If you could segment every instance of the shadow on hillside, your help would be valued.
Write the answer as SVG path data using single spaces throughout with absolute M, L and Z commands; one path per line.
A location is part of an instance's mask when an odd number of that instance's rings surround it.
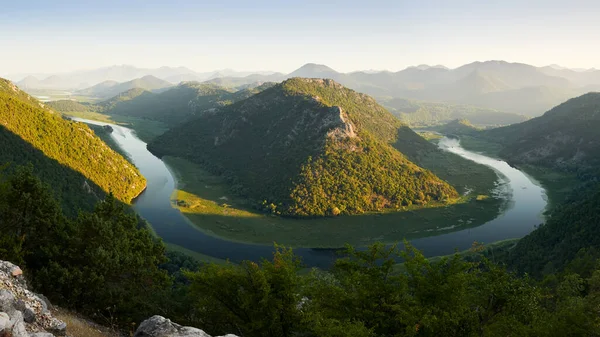
M 14 133 L 0 125 L 0 164 L 10 164 L 2 174 L 10 173 L 19 166 L 29 165 L 33 165 L 33 173 L 37 176 L 44 182 L 50 185 L 55 197 L 60 200 L 64 213 L 69 216 L 76 216 L 80 210 L 91 211 L 98 200 L 103 199 L 106 195 L 102 189 L 80 173 L 60 163 L 54 159 L 45 156 L 43 152 L 24 140 Z

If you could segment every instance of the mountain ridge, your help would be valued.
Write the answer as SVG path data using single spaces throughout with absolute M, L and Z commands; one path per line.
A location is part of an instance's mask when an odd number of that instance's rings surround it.
M 128 203 L 145 189 L 146 181 L 136 168 L 120 155 L 111 149 L 103 142 L 84 124 L 63 119 L 59 114 L 20 90 L 11 81 L 0 79 L 0 101 L 4 103 L 0 109 L 0 129 L 4 140 L 3 149 L 0 154 L 4 162 L 9 161 L 22 165 L 32 161 L 35 169 L 60 192 L 88 190 L 90 194 L 107 194 L 111 192 L 122 202 Z M 74 181 L 61 181 L 70 176 Z M 76 200 L 69 200 L 73 203 L 84 206 Z M 14 155 L 19 148 L 23 153 Z M 77 208 L 71 210 L 76 212 Z M 59 177 L 58 172 L 62 172 Z

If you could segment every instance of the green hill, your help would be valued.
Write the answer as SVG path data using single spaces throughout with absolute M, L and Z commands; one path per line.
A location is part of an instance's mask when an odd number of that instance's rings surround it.
M 402 121 L 414 127 L 426 127 L 442 125 L 457 119 L 467 119 L 472 123 L 479 126 L 491 126 L 506 125 L 523 122 L 528 118 L 521 115 L 472 106 L 466 105 L 444 103 L 428 102 L 388 97 L 380 97 L 376 99 L 387 108 Z
M 141 88 L 134 88 L 120 93 L 109 99 L 95 104 L 81 103 L 65 100 L 50 102 L 48 105 L 60 112 L 67 114 L 77 112 L 94 112 L 108 115 L 141 118 L 160 122 L 170 126 L 192 118 L 204 112 L 210 112 L 222 107 L 247 98 L 274 85 L 270 82 L 247 86 L 247 88 L 236 91 L 231 91 L 220 86 L 212 84 L 193 82 L 184 82 L 177 86 L 160 93 L 154 93 Z
M 469 120 L 463 119 L 458 119 L 451 122 L 437 127 L 431 128 L 434 131 L 436 131 L 444 135 L 471 135 L 481 130 L 474 126 Z
M 535 276 L 540 276 L 563 270 L 573 260 L 591 258 L 591 266 L 598 265 L 593 261 L 600 257 L 600 202 L 600 194 L 597 184 L 592 184 L 589 188 L 580 190 L 573 193 L 573 198 L 554 211 L 546 223 L 521 240 L 509 256 L 510 265 L 522 272 L 526 272 Z M 581 272 L 577 270 L 573 272 Z
M 63 200 L 63 205 L 76 206 L 69 210 L 76 213 L 78 207 L 92 206 L 91 201 L 103 197 L 104 193 L 112 192 L 119 200 L 127 203 L 142 192 L 145 187 L 146 182 L 137 169 L 99 139 L 85 124 L 68 121 L 33 98 L 21 91 L 9 81 L 0 78 L 0 134 L 3 140 L 0 152 L 0 162 L 25 165 L 29 163 L 33 164 L 35 172 L 53 187 L 58 196 Z
M 370 97 L 345 88 L 331 80 L 293 78 L 249 98 L 222 109 L 219 114 L 208 114 L 172 129 L 149 144 L 149 149 L 157 155 L 171 155 L 187 158 L 227 177 L 234 191 L 258 203 L 263 201 L 277 207 L 277 212 L 288 215 L 313 216 L 352 214 L 398 207 L 405 205 L 447 201 L 458 196 L 456 190 L 429 171 L 417 166 L 390 145 L 399 137 L 399 133 L 414 133 Z
M 514 164 L 531 164 L 548 167 L 565 171 L 578 172 L 592 170 L 600 166 L 600 143 L 598 139 L 598 130 L 600 130 L 600 93 L 590 93 L 571 99 L 549 111 L 541 116 L 522 123 L 482 132 L 481 136 L 487 139 L 502 145 L 503 149 L 499 154 Z
M 58 100 L 56 101 L 52 101 L 45 103 L 48 107 L 54 110 L 62 113 L 81 112 L 93 111 L 95 107 L 91 104 L 87 103 L 83 103 L 72 100 Z
M 184 120 L 192 117 L 197 113 L 226 104 L 223 98 L 232 93 L 221 87 L 215 85 L 203 84 L 195 82 L 185 82 L 164 92 L 155 94 L 148 91 L 125 100 L 120 99 L 115 102 L 115 98 L 98 104 L 102 109 L 100 112 L 110 115 L 118 115 L 144 118 L 163 122 L 170 125 L 174 125 Z

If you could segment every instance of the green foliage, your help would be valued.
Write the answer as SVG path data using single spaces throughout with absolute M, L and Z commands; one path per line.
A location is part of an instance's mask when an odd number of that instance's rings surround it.
M 274 337 L 278 336 L 293 337 L 302 323 L 300 310 L 298 304 L 301 300 L 300 294 L 296 293 L 300 280 L 298 273 L 300 266 L 299 260 L 293 255 L 291 250 L 280 247 L 277 248 L 272 261 L 263 260 L 260 264 L 248 261 L 243 262 L 239 265 L 229 264 L 222 266 L 212 264 L 206 266 L 199 271 L 186 273 L 191 282 L 190 295 L 198 300 L 196 307 L 198 314 L 208 331 L 231 331 L 241 335 Z
M 184 121 L 247 98 L 272 86 L 272 83 L 265 83 L 261 85 L 248 87 L 237 91 L 233 91 L 214 84 L 193 82 L 183 82 L 177 86 L 158 93 L 148 91 L 142 87 L 136 87 L 116 93 L 114 97 L 94 104 L 80 103 L 68 100 L 55 101 L 47 104 L 61 113 L 69 114 L 89 112 L 113 116 L 114 121 L 126 118 L 134 118 L 163 123 L 170 126 L 176 125 Z M 134 128 L 139 132 L 144 132 L 145 125 L 139 128 Z
M 484 258 L 476 262 L 466 262 L 458 254 L 431 262 L 418 251 L 405 243 L 406 247 L 403 251 L 377 243 L 362 251 L 348 247 L 343 258 L 338 259 L 330 271 L 314 270 L 309 273 L 298 273 L 298 262 L 289 250 L 278 248 L 272 263 L 264 261 L 260 264 L 245 262 L 240 265 L 206 265 L 196 272 L 187 273 L 191 281 L 190 295 L 196 300 L 192 310 L 199 315 L 193 325 L 207 327 L 208 331 L 215 334 L 233 333 L 246 336 L 331 336 L 348 337 L 401 336 L 560 336 L 597 335 L 600 331 L 596 323 L 596 306 L 600 297 L 600 269 L 585 278 L 575 274 L 559 276 L 554 285 L 542 285 L 527 277 L 521 278 Z M 397 271 L 396 260 L 400 255 L 403 260 L 403 271 Z
M 90 181 L 82 174 L 48 157 L 41 151 L 37 149 L 17 135 L 0 126 L 0 142 L 3 146 L 0 147 L 0 157 L 2 162 L 6 164 L 5 172 L 15 172 L 17 165 L 29 164 L 33 166 L 37 175 L 51 186 L 53 195 L 59 200 L 66 215 L 72 216 L 76 216 L 79 209 L 88 210 L 92 210 L 96 202 L 104 196 L 104 191 L 97 185 Z
M 149 144 L 149 149 L 160 156 L 167 155 L 179 156 L 201 164 L 212 172 L 225 176 L 234 193 L 249 199 L 257 206 L 273 204 L 281 214 L 296 216 L 315 216 L 362 213 L 413 204 L 425 204 L 431 201 L 446 201 L 457 197 L 456 191 L 431 173 L 413 164 L 389 145 L 402 133 L 413 133 L 371 98 L 345 88 L 330 80 L 302 79 L 295 78 L 221 110 L 218 114 L 206 115 L 172 129 Z
M 582 96 L 571 99 L 557 106 L 541 116 L 522 123 L 505 127 L 481 132 L 478 136 L 486 140 L 497 143 L 504 146 L 499 155 L 511 163 L 518 164 L 530 164 L 578 174 L 597 173 L 597 169 L 600 165 L 600 146 L 597 140 L 597 131 L 600 127 L 600 93 L 589 93 Z
M 506 125 L 524 122 L 527 118 L 521 115 L 467 105 L 460 105 L 445 103 L 427 102 L 388 97 L 381 97 L 377 100 L 387 108 L 402 121 L 414 127 L 427 127 L 443 125 L 457 119 L 467 119 L 473 123 L 481 126 Z
M 94 108 L 94 106 L 88 103 L 82 103 L 72 100 L 59 100 L 55 101 L 51 101 L 46 103 L 46 105 L 56 111 L 63 113 L 79 112 L 83 112 L 92 111 Z
M 297 183 L 291 193 L 293 204 L 290 213 L 298 215 L 319 215 L 358 214 L 367 211 L 382 211 L 387 208 L 396 208 L 413 205 L 422 205 L 432 202 L 448 202 L 457 196 L 455 190 L 448 185 L 435 184 L 438 179 L 431 172 L 424 170 L 409 162 L 399 153 L 370 139 L 366 134 L 362 141 L 351 145 L 360 149 L 353 151 L 348 151 L 330 144 L 326 145 L 325 153 L 314 161 L 310 159 L 302 168 Z M 353 144 L 353 139 L 346 141 Z
M 431 128 L 428 130 L 433 130 L 445 135 L 452 136 L 470 135 L 475 133 L 481 129 L 474 126 L 469 120 L 465 119 L 458 119 L 437 127 Z
M 88 314 L 103 317 L 113 316 L 121 323 L 140 321 L 157 309 L 153 300 L 154 294 L 160 294 L 168 289 L 169 281 L 166 272 L 159 270 L 158 265 L 164 261 L 164 245 L 152 236 L 148 228 L 111 196 L 99 203 L 93 213 L 81 212 L 76 220 L 64 217 L 49 188 L 34 176 L 31 169 L 22 168 L 0 184 L 0 240 L 3 244 L 0 250 L 0 259 L 14 261 L 26 268 L 33 287 L 59 304 L 74 308 Z
M 134 166 L 100 140 L 85 124 L 67 121 L 32 98 L 19 91 L 16 87 L 12 89 L 9 81 L 1 80 L 7 87 L 0 91 L 0 132 L 4 139 L 9 139 L 7 146 L 16 144 L 15 148 L 3 146 L 0 152 L 2 162 L 12 161 L 18 164 L 25 164 L 34 159 L 33 165 L 37 167 L 39 161 L 52 180 L 61 180 L 65 177 L 53 176 L 49 171 L 56 172 L 62 170 L 56 167 L 62 165 L 84 176 L 89 182 L 78 179 L 70 184 L 76 184 L 79 189 L 84 190 L 77 194 L 95 190 L 87 186 L 95 184 L 101 188 L 105 193 L 111 192 L 121 201 L 128 203 L 145 188 L 145 180 Z M 46 160 L 37 154 L 30 154 L 35 148 L 45 156 Z M 68 183 L 56 183 L 64 189 Z M 13 135 L 17 136 L 23 141 L 22 145 Z M 22 152 L 16 152 L 29 147 L 33 148 Z M 77 189 L 71 185 L 70 190 Z M 50 163 L 46 161 L 57 161 Z
M 286 94 L 310 97 L 315 97 L 326 106 L 340 106 L 348 115 L 360 133 L 368 133 L 380 140 L 386 143 L 392 143 L 397 137 L 398 130 L 403 124 L 396 119 L 396 118 L 369 96 L 344 87 L 336 82 L 330 80 L 293 78 L 282 83 L 282 88 Z
M 593 266 L 593 261 L 600 256 L 597 251 L 600 246 L 600 227 L 596 224 L 600 223 L 600 194 L 597 184 L 593 184 L 585 189 L 581 189 L 573 193 L 573 198 L 554 210 L 546 223 L 521 240 L 511 253 L 509 262 L 515 269 L 537 276 L 554 273 L 563 269 L 570 263 L 588 266 L 587 271 L 583 268 L 576 268 L 577 272 L 584 274 Z

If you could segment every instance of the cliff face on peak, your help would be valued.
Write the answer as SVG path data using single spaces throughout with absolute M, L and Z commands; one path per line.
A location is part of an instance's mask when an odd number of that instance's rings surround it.
M 430 172 L 411 162 L 392 145 L 399 138 L 406 138 L 405 133 L 415 134 L 370 97 L 346 88 L 332 80 L 293 78 L 246 99 L 221 109 L 218 113 L 202 116 L 172 129 L 149 144 L 149 149 L 158 156 L 168 155 L 182 157 L 200 164 L 214 173 L 224 175 L 231 184 L 232 191 L 257 205 L 272 204 L 278 208 L 274 213 L 294 216 L 319 216 L 345 214 L 354 214 L 434 201 L 444 201 L 457 196 L 457 191 Z
M 49 309 L 49 303 L 43 297 L 32 292 L 28 288 L 22 270 L 17 266 L 9 262 L 4 261 L 0 261 L 0 336 L 13 337 L 42 337 L 65 336 L 67 327 L 65 323 L 53 317 Z

